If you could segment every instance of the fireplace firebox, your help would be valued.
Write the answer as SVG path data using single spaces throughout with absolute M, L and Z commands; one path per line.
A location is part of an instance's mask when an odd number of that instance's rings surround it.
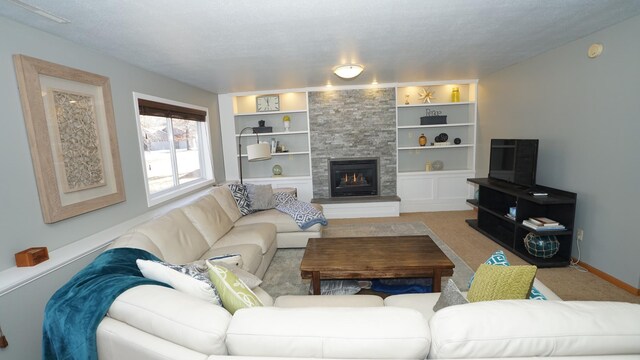
M 373 196 L 378 195 L 378 158 L 349 158 L 347 159 L 329 159 L 330 197 L 362 196 Z

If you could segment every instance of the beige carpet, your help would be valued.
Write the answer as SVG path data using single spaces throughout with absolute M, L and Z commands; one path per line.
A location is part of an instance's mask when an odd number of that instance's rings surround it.
M 409 213 L 403 214 L 399 217 L 354 219 L 335 219 L 329 221 L 328 229 L 337 226 L 342 226 L 350 224 L 415 222 L 423 222 L 429 228 L 471 268 L 475 269 L 482 263 L 495 251 L 499 249 L 505 250 L 509 260 L 513 264 L 526 264 L 523 260 L 471 228 L 465 223 L 465 219 L 477 217 L 474 211 L 452 211 L 449 212 Z M 539 269 L 537 277 L 564 300 L 597 300 L 622 301 L 640 303 L 640 297 L 632 294 L 588 272 L 581 272 L 568 267 L 563 268 Z
M 431 237 L 436 245 L 438 245 L 447 256 L 455 265 L 454 273 L 451 278 L 461 290 L 466 290 L 473 270 L 432 231 L 421 222 L 382 223 L 372 222 L 353 224 L 332 224 L 323 230 L 323 238 L 342 237 L 383 236 L 406 235 L 427 235 Z M 299 268 L 305 249 L 278 249 L 263 279 L 262 288 L 274 298 L 283 295 L 303 295 L 308 293 L 309 281 L 301 279 Z M 443 283 L 447 281 L 449 277 L 443 277 Z

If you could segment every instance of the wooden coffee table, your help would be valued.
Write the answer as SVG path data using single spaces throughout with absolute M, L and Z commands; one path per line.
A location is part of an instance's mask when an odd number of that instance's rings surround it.
M 356 237 L 330 238 L 309 238 L 300 267 L 302 279 L 311 279 L 314 294 L 320 294 L 320 280 L 325 279 L 365 279 L 388 278 L 406 278 L 429 277 L 433 279 L 433 292 L 441 292 L 441 276 L 452 276 L 455 265 L 440 249 L 428 235 L 414 236 Z

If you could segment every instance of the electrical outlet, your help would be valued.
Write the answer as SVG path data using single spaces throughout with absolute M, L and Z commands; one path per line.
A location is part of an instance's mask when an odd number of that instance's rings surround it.
M 576 232 L 576 237 L 578 241 L 583 241 L 584 237 L 584 233 L 583 229 L 579 228 L 578 228 Z

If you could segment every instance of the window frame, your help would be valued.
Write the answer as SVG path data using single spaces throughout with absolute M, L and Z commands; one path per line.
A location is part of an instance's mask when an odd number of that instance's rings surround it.
M 204 107 L 145 94 L 133 92 L 134 105 L 138 143 L 140 154 L 140 164 L 143 174 L 146 197 L 148 207 L 150 207 L 167 202 L 215 183 L 214 171 L 212 157 L 212 149 L 209 116 L 209 109 Z M 196 121 L 200 127 L 199 134 L 200 157 L 201 171 L 201 178 L 190 182 L 186 184 L 179 184 L 152 194 L 150 193 L 147 169 L 145 158 L 144 143 L 144 135 L 142 131 L 139 106 L 139 99 L 147 100 L 177 106 L 190 108 L 206 112 L 205 122 Z M 176 153 L 173 142 L 173 126 L 168 128 L 168 135 L 171 140 L 170 145 L 174 182 L 177 175 L 175 165 L 177 164 L 176 157 Z

